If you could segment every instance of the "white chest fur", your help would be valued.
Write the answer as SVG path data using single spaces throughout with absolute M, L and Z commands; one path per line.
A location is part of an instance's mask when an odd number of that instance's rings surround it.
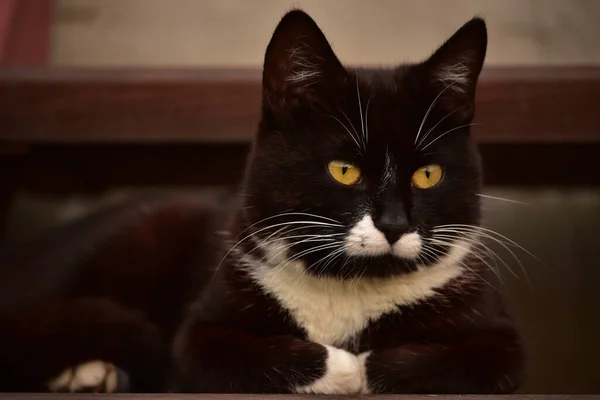
M 310 340 L 324 344 L 340 347 L 351 340 L 371 322 L 401 306 L 413 304 L 431 297 L 436 294 L 435 289 L 439 288 L 460 275 L 463 270 L 459 263 L 468 251 L 468 244 L 462 243 L 459 247 L 455 247 L 438 263 L 432 266 L 420 268 L 415 272 L 397 277 L 385 279 L 363 279 L 355 281 L 344 281 L 328 278 L 318 278 L 305 273 L 303 263 L 299 261 L 289 263 L 286 259 L 276 262 L 262 263 L 253 257 L 245 256 L 243 261 L 254 280 L 268 293 L 275 297 L 292 316 L 298 325 L 305 329 Z

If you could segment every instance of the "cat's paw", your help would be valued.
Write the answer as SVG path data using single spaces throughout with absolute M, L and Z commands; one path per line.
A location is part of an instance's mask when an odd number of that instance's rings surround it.
M 123 388 L 126 383 L 123 378 L 127 376 L 112 364 L 99 360 L 95 360 L 84 363 L 72 368 L 68 368 L 52 379 L 47 382 L 48 389 L 53 392 L 82 392 L 111 393 Z
M 371 351 L 367 351 L 362 353 L 357 357 L 361 366 L 361 371 L 363 378 L 363 386 L 360 393 L 363 394 L 371 394 L 371 390 L 369 387 L 369 385 L 367 373 L 367 360 L 371 353 Z
M 296 392 L 301 393 L 326 394 L 357 394 L 363 392 L 365 375 L 363 362 L 355 355 L 344 350 L 325 345 L 327 351 L 326 370 L 324 375 L 310 385 L 302 386 L 296 388 Z

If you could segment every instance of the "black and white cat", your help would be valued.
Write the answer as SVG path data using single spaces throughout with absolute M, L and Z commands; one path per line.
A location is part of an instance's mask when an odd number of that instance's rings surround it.
M 314 21 L 301 10 L 287 12 L 276 29 L 266 51 L 263 74 L 262 113 L 239 196 L 213 202 L 178 195 L 137 200 L 108 208 L 70 225 L 55 230 L 1 257 L 0 388 L 4 390 L 111 391 L 121 388 L 126 374 L 130 391 L 160 391 L 258 393 L 504 393 L 514 391 L 523 379 L 524 354 L 520 339 L 493 284 L 494 276 L 479 251 L 481 174 L 478 154 L 469 132 L 474 112 L 475 89 L 485 56 L 487 41 L 485 22 L 477 17 L 467 22 L 425 62 L 380 70 L 344 69 Z

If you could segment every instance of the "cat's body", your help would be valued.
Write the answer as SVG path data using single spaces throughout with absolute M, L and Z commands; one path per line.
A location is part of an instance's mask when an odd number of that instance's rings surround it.
M 485 24 L 477 18 L 467 24 L 424 63 L 371 73 L 344 70 L 314 22 L 301 11 L 287 13 L 274 33 L 265 58 L 262 117 L 240 193 L 229 201 L 206 202 L 179 196 L 133 202 L 104 211 L 70 227 L 59 229 L 59 236 L 30 245 L 27 252 L 3 256 L 0 346 L 7 357 L 0 358 L 0 390 L 72 390 L 99 386 L 113 390 L 119 380 L 113 366 L 127 372 L 133 390 L 157 390 L 230 392 L 387 393 L 495 393 L 515 390 L 523 376 L 523 348 L 494 284 L 494 275 L 478 250 L 480 170 L 478 155 L 469 136 L 475 87 L 486 50 Z M 82 364 L 84 368 L 63 371 Z
M 142 369 L 140 374 L 129 374 L 141 378 L 130 383 L 140 391 L 158 391 L 166 389 L 163 379 L 169 356 L 169 342 L 183 319 L 186 306 L 197 294 L 207 280 L 209 260 L 217 260 L 219 249 L 219 238 L 215 232 L 218 207 L 212 199 L 183 196 L 158 196 L 152 195 L 109 207 L 72 224 L 54 229 L 35 241 L 2 256 L 0 260 L 2 267 L 1 292 L 0 349 L 0 391 L 47 390 L 47 381 L 68 368 L 93 360 L 106 360 L 126 371 Z

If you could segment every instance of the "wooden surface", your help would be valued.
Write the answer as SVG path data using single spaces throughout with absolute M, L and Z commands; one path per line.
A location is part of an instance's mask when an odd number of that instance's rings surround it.
M 47 69 L 33 70 L 14 69 L 0 71 L 0 141 L 7 143 L 128 143 L 196 142 L 209 143 L 248 143 L 256 127 L 260 102 L 260 72 L 256 70 L 139 70 Z M 516 67 L 512 68 L 488 68 L 483 74 L 477 97 L 476 121 L 482 125 L 474 126 L 474 134 L 481 143 L 586 143 L 600 141 L 600 115 L 597 111 L 600 97 L 600 67 Z
M 303 395 L 248 395 L 222 394 L 218 395 L 208 394 L 200 395 L 166 394 L 162 395 L 116 394 L 109 395 L 103 394 L 77 394 L 73 395 L 57 394 L 50 395 L 46 394 L 0 394 L 0 400 L 25 400 L 50 399 L 76 399 L 80 400 L 97 399 L 128 399 L 151 400 L 183 399 L 190 400 L 194 399 L 203 400 L 213 399 L 218 400 L 274 400 L 278 399 L 293 400 L 320 399 L 366 399 L 371 398 L 379 400 L 470 400 L 490 399 L 531 400 L 594 400 L 600 399 L 600 395 L 505 395 L 487 396 L 475 395 L 461 396 L 455 395 L 451 396 L 441 395 L 391 395 L 361 396 L 357 395 L 345 396 Z

